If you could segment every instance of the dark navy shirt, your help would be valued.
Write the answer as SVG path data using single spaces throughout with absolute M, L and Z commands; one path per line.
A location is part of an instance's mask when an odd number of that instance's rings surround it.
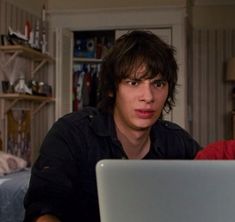
M 26 211 L 25 216 L 25 222 L 31 221 L 36 217 L 48 213 L 55 215 L 63 222 L 71 221 L 82 222 L 99 222 L 99 212 L 96 183 L 95 166 L 98 161 L 102 159 L 119 159 L 127 158 L 120 142 L 117 138 L 113 118 L 111 114 L 103 113 L 93 108 L 85 108 L 84 110 L 66 115 L 58 120 L 49 131 L 41 147 L 39 156 L 32 168 L 32 173 L 28 190 L 24 202 Z M 176 124 L 167 121 L 159 120 L 153 125 L 150 133 L 151 143 L 151 147 L 149 152 L 143 159 L 193 159 L 200 148 L 199 144 L 184 130 Z

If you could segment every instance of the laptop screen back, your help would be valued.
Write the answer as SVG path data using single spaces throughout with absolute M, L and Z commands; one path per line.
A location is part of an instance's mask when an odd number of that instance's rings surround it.
M 101 222 L 230 222 L 235 221 L 235 161 L 217 161 L 175 160 L 103 160 L 98 162 L 96 167 L 97 183 Z

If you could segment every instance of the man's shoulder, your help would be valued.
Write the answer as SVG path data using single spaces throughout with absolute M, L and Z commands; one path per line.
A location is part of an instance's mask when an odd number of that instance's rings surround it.
M 172 131 L 177 130 L 177 131 L 180 130 L 180 131 L 183 130 L 184 132 L 184 129 L 180 126 L 177 124 L 176 123 L 165 120 L 158 120 L 155 125 L 155 127 L 160 128 L 164 130 L 164 129 L 167 130 L 174 130 Z
M 57 121 L 60 122 L 64 122 L 73 124 L 78 122 L 81 123 L 81 121 L 91 121 L 94 117 L 98 115 L 99 113 L 98 109 L 97 109 L 93 107 L 86 107 L 78 111 L 66 114 Z

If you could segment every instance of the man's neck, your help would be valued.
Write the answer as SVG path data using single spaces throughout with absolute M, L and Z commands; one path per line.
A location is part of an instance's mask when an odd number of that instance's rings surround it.
M 120 130 L 116 125 L 117 136 L 121 143 L 126 154 L 129 159 L 141 159 L 149 152 L 150 146 L 150 141 L 149 130 L 138 131 L 132 130 L 133 131 L 128 130 L 127 132 L 124 132 L 124 130 Z

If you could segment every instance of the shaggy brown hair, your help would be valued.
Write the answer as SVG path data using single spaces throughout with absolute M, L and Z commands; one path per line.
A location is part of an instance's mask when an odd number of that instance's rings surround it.
M 145 64 L 147 68 L 145 75 L 141 78 L 151 79 L 160 74 L 164 80 L 168 82 L 169 86 L 169 90 L 167 99 L 164 108 L 165 112 L 169 112 L 175 104 L 175 91 L 177 80 L 177 71 L 178 69 L 176 61 L 174 57 L 175 49 L 171 46 L 167 44 L 154 34 L 148 31 L 131 31 L 116 40 L 115 44 L 104 60 L 101 67 L 100 78 L 101 99 L 98 107 L 104 111 L 113 111 L 116 97 L 116 93 L 119 83 L 124 79 L 129 77 L 140 65 Z

